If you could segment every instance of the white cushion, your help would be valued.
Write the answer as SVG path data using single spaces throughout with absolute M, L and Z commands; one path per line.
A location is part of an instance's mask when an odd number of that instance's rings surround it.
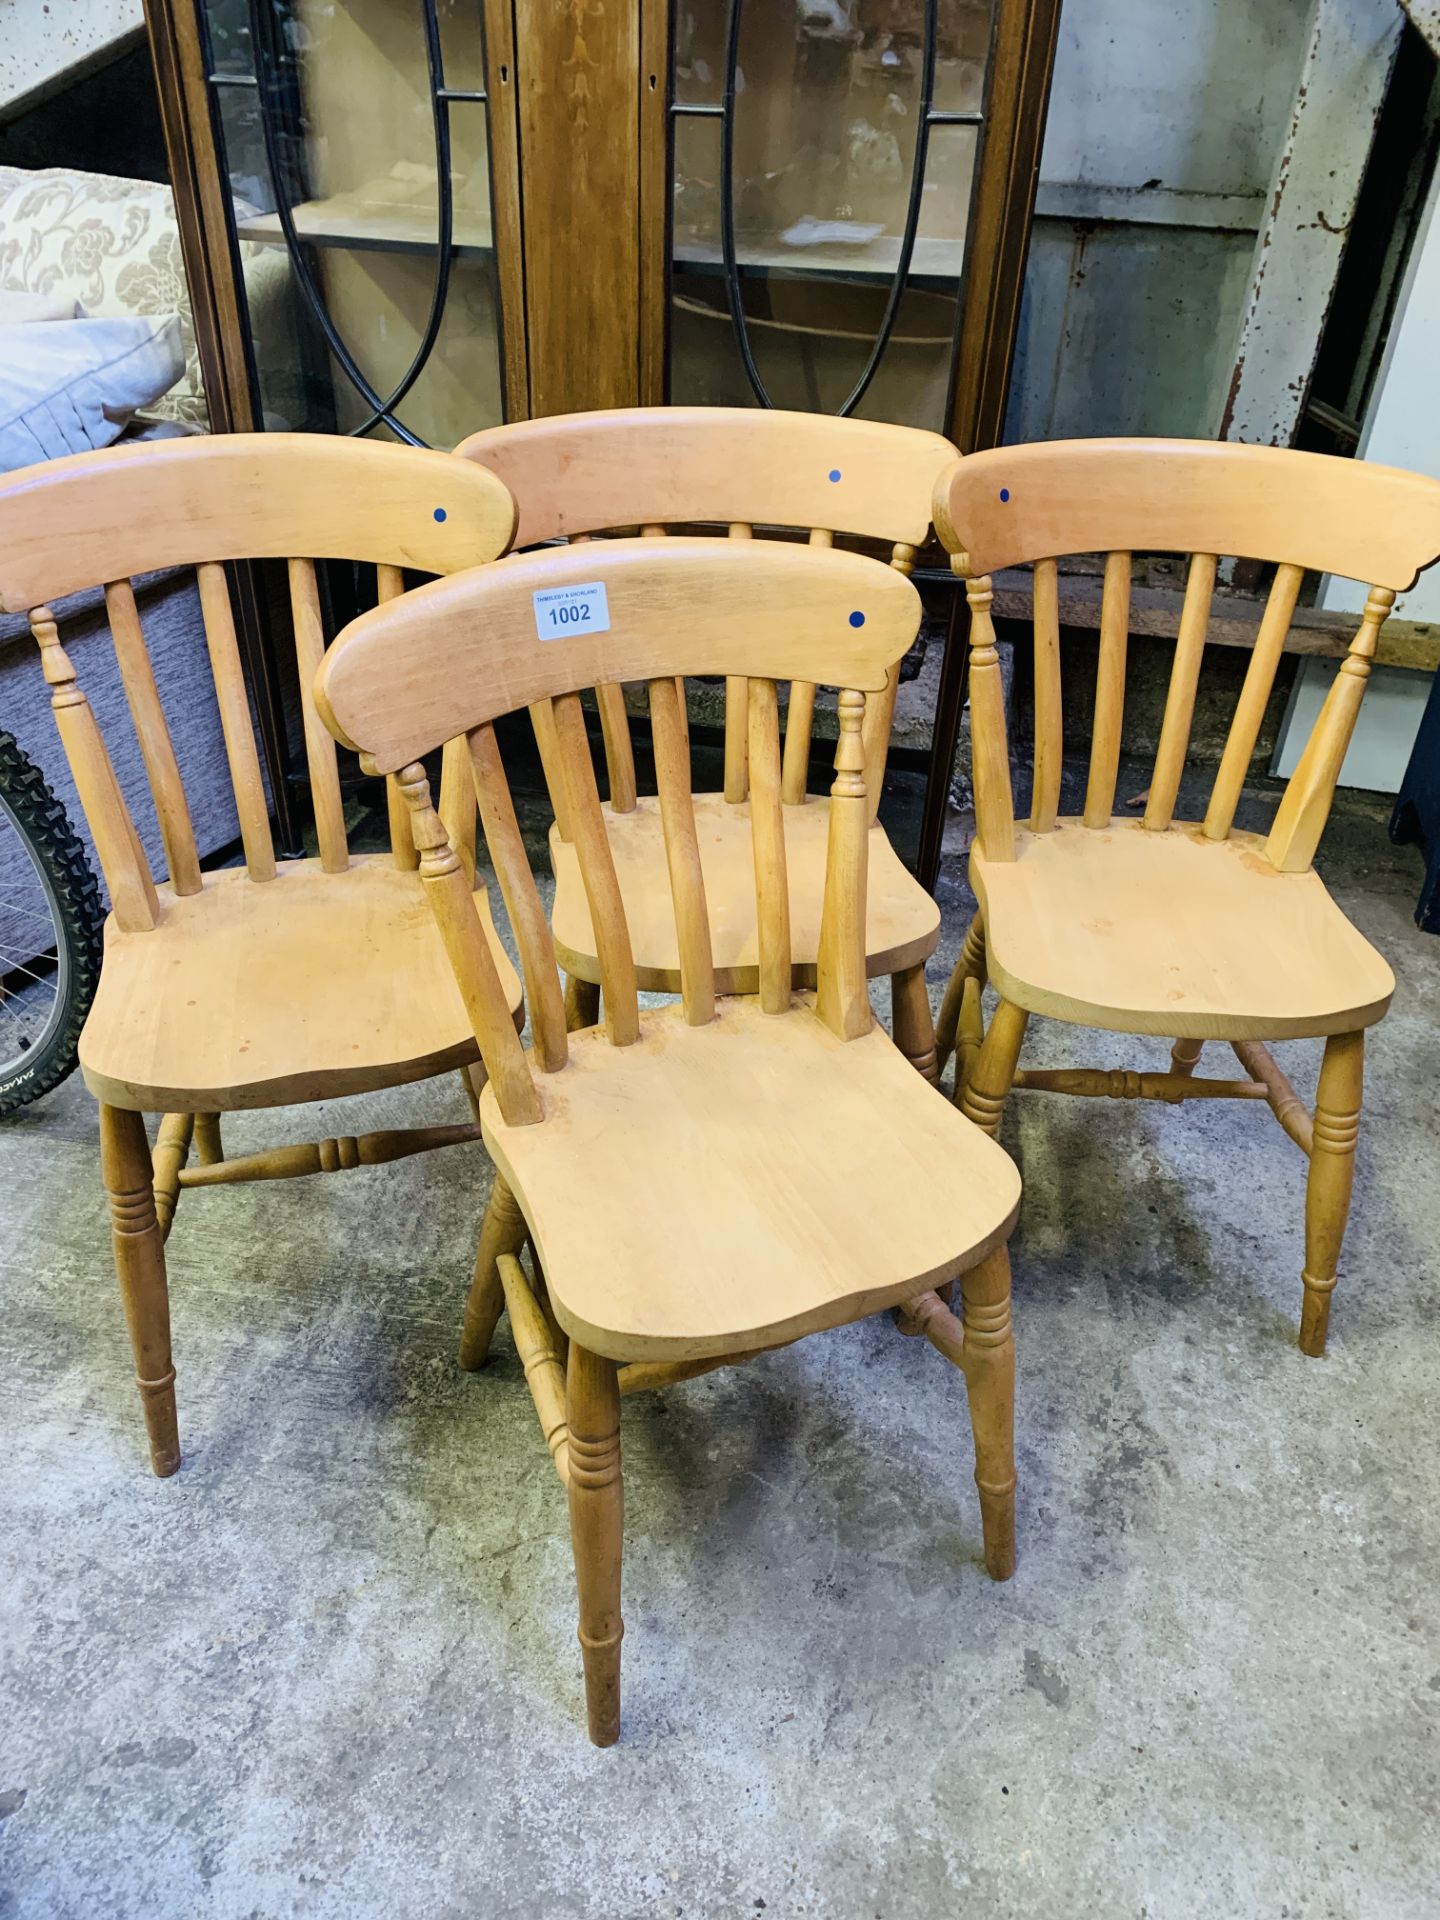
M 0 325 L 5 325 L 78 318 L 84 317 L 84 309 L 76 299 L 58 293 L 54 294 L 10 291 L 0 287 Z
M 209 425 L 172 194 L 169 185 L 94 174 L 58 167 L 28 171 L 0 165 L 0 290 L 73 298 L 93 317 L 180 315 L 187 364 L 185 374 L 153 409 L 158 416 L 203 429 Z M 289 263 L 283 248 L 241 239 L 237 251 L 247 279 L 255 262 Z M 236 201 L 238 219 L 257 211 Z M 0 0 L 0 22 L 15 10 Z
M 9 471 L 50 458 L 106 446 L 116 439 L 136 409 L 151 405 L 183 375 L 184 359 L 179 318 L 174 316 L 58 320 L 39 325 L 0 325 L 0 471 Z

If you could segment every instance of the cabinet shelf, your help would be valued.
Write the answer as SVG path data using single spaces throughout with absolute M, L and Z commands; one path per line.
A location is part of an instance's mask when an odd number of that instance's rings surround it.
M 803 246 L 737 241 L 736 260 L 741 273 L 835 279 L 890 284 L 899 260 L 900 238 L 887 233 L 864 245 L 838 244 Z M 916 240 L 912 253 L 908 279 L 955 282 L 962 274 L 965 242 L 964 236 Z M 679 270 L 702 273 L 723 271 L 723 255 L 718 245 L 676 237 L 673 262 Z
M 292 216 L 298 236 L 311 244 L 366 251 L 423 252 L 434 250 L 437 240 L 435 209 L 414 205 L 377 203 L 355 193 L 296 204 Z M 488 257 L 494 250 L 490 223 L 471 209 L 456 209 L 454 220 L 455 253 L 459 259 Z M 239 239 L 284 244 L 283 230 L 277 213 L 266 212 L 237 221 Z

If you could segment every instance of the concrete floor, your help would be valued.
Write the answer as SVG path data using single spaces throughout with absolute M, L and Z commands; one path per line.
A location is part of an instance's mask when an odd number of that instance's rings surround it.
M 331 1178 L 187 1196 L 169 1249 L 185 1468 L 166 1484 L 150 1479 L 110 1267 L 91 1102 L 77 1079 L 0 1130 L 0 1915 L 52 1920 L 99 1916 L 600 1916 L 1114 1916 L 1391 1920 L 1440 1914 L 1440 1616 L 1437 1076 L 1440 946 L 1410 924 L 1418 860 L 1385 842 L 1379 804 L 1347 798 L 1323 860 L 1338 899 L 1394 962 L 1401 989 L 1373 1042 L 1352 1229 L 1325 1362 L 1296 1351 L 1303 1161 L 1261 1109 L 1135 1107 L 1016 1096 L 1004 1130 L 1027 1180 L 1017 1259 L 1021 1567 L 1005 1588 L 983 1577 L 962 1384 L 933 1351 L 879 1318 L 627 1406 L 626 1696 L 623 1744 L 602 1754 L 585 1742 L 565 1509 L 504 1327 L 490 1368 L 467 1378 L 451 1358 L 488 1167 L 478 1147 Z M 230 1148 L 465 1112 L 453 1082 L 292 1114 L 227 1121 Z M 1160 1065 L 1162 1051 L 1044 1027 L 1029 1061 Z M 937 999 L 968 907 L 956 866 L 945 875 L 946 951 L 931 973 Z M 1308 1095 L 1318 1049 L 1279 1050 Z

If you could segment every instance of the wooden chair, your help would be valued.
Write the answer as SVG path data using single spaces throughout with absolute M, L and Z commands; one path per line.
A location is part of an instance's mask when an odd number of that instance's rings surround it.
M 1397 596 L 1440 551 L 1440 482 L 1365 463 L 1290 451 L 1210 442 L 1098 440 L 999 449 L 957 464 L 938 487 L 935 520 L 965 586 L 972 615 L 970 692 L 977 830 L 969 871 L 980 908 L 948 987 L 937 1034 L 942 1063 L 958 1040 L 956 1095 L 967 1115 L 993 1135 L 1011 1085 L 1060 1093 L 1179 1101 L 1203 1097 L 1263 1100 L 1308 1158 L 1301 1350 L 1321 1355 L 1349 1203 L 1360 1112 L 1364 1029 L 1382 1017 L 1395 986 L 1390 969 L 1330 897 L 1312 865 L 1384 620 Z M 1234 830 L 1233 820 L 1305 569 L 1313 567 L 1373 584 L 1355 637 L 1266 835 Z M 1143 818 L 1113 816 L 1122 722 L 1132 552 L 1192 555 L 1162 730 Z M 1277 568 L 1203 821 L 1174 820 L 1219 556 L 1274 562 Z M 1107 553 L 1093 733 L 1083 818 L 1059 818 L 1062 729 L 1057 558 L 1096 551 Z M 1034 785 L 1028 823 L 1016 823 L 991 611 L 993 570 L 1034 566 Z M 1016 1070 L 1030 1014 L 1174 1041 L 1169 1071 Z M 1325 1039 L 1315 1116 L 1309 1115 L 1264 1042 L 1294 1036 Z M 1204 1041 L 1228 1041 L 1245 1072 L 1238 1080 L 1194 1077 Z M 982 1043 L 980 991 L 987 978 L 1001 998 Z
M 428 889 L 489 1070 L 480 1124 L 499 1173 L 483 1227 L 461 1348 L 462 1366 L 480 1365 L 504 1305 L 555 1467 L 569 1491 L 591 1738 L 604 1745 L 618 1737 L 621 1531 L 620 1400 L 894 1305 L 966 1374 L 988 1569 L 999 1580 L 1013 1571 L 1013 1360 L 1006 1241 L 1020 1195 L 1013 1163 L 916 1075 L 871 1016 L 864 957 L 869 809 L 863 747 L 866 692 L 878 694 L 917 629 L 919 598 L 904 577 L 863 558 L 774 543 L 752 553 L 724 540 L 678 538 L 525 554 L 422 589 L 354 621 L 327 655 L 316 684 L 321 713 L 376 771 L 399 772 Z M 576 690 L 647 680 L 683 1000 L 641 1014 L 634 952 Z M 676 677 L 708 671 L 747 680 L 753 879 L 759 935 L 759 998 L 724 995 L 718 983 Z M 492 723 L 507 712 L 540 706 L 598 941 L 605 1025 L 567 1034 L 554 949 L 521 841 Z M 794 993 L 776 678 L 839 684 L 839 728 L 814 995 Z M 419 755 L 462 729 L 468 737 L 482 824 L 524 969 L 534 1044 L 523 1053 L 457 857 L 434 810 Z M 547 644 L 536 638 L 535 595 L 584 584 L 605 587 L 610 630 Z M 936 1291 L 960 1276 L 964 1328 Z M 516 1258 L 527 1237 L 538 1260 L 532 1281 Z
M 724 408 L 655 408 L 566 415 L 479 432 L 456 450 L 503 478 L 520 506 L 516 547 L 628 528 L 656 537 L 672 527 L 724 527 L 732 538 L 748 540 L 761 529 L 800 529 L 817 548 L 850 536 L 881 545 L 895 570 L 907 575 L 930 532 L 931 498 L 937 477 L 957 456 L 953 446 L 938 435 L 890 425 L 789 412 Z M 894 1039 L 919 1070 L 934 1080 L 934 1030 L 923 970 L 939 939 L 939 909 L 895 854 L 877 817 L 898 682 L 898 663 L 867 708 L 865 746 L 869 819 L 868 974 L 891 977 Z M 679 992 L 680 968 L 658 798 L 639 794 L 624 691 L 611 682 L 596 688 L 610 796 L 602 808 L 642 989 Z M 692 795 L 719 992 L 754 993 L 757 983 L 758 941 L 750 846 L 747 695 L 742 675 L 726 684 L 723 791 Z M 806 793 L 816 686 L 802 680 L 791 685 L 785 712 L 782 783 L 795 985 L 814 986 L 830 802 Z M 551 924 L 568 988 L 572 1025 L 594 1023 L 601 972 L 579 861 L 554 773 L 555 747 L 542 710 L 536 722 L 556 816 L 550 844 L 556 887 Z
M 180 1464 L 163 1247 L 181 1188 L 306 1174 L 383 1161 L 478 1136 L 478 1122 L 333 1139 L 225 1160 L 218 1114 L 376 1090 L 458 1068 L 474 1101 L 480 1072 L 474 1036 L 417 880 L 405 808 L 391 784 L 392 855 L 353 857 L 347 847 L 336 752 L 307 691 L 324 648 L 315 558 L 374 561 L 383 597 L 400 594 L 404 567 L 432 573 L 470 566 L 504 551 L 513 527 L 514 504 L 494 477 L 448 455 L 322 436 L 269 434 L 175 440 L 68 457 L 0 479 L 0 608 L 30 612 L 61 737 L 112 898 L 101 979 L 79 1046 L 81 1071 L 100 1104 L 101 1164 L 112 1211 L 116 1262 L 156 1474 L 172 1474 Z M 179 765 L 136 608 L 130 577 L 150 570 L 194 564 L 246 866 L 201 874 Z M 286 557 L 319 856 L 277 864 L 223 563 L 237 558 Z M 93 711 L 58 640 L 48 601 L 103 581 L 115 652 L 167 856 L 168 880 L 153 879 Z M 474 810 L 466 765 L 451 747 L 446 764 L 467 774 L 447 795 L 456 841 L 474 848 Z M 493 963 L 507 1017 L 521 1018 L 521 985 L 496 944 Z M 474 895 L 477 922 L 494 942 L 483 888 Z M 142 1116 L 163 1114 L 153 1157 Z

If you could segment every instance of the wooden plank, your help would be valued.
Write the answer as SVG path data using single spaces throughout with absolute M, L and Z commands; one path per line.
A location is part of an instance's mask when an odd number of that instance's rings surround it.
M 1344 658 L 1360 622 L 1355 613 L 1301 606 L 1296 609 L 1284 646 L 1285 653 L 1317 657 Z M 1184 602 L 1184 588 L 1145 580 L 1143 565 L 1136 560 L 1137 582 L 1132 590 L 1129 626 L 1131 638 L 1178 639 Z M 1374 663 L 1430 673 L 1440 668 L 1440 624 L 1392 617 L 1381 632 Z M 1206 635 L 1207 644 L 1249 650 L 1254 646 L 1264 605 L 1264 598 L 1229 590 L 1217 585 Z M 1088 572 L 1062 572 L 1059 581 L 1059 620 L 1062 628 L 1099 631 L 1102 601 L 1099 576 Z M 1029 623 L 1034 617 L 1034 596 L 1029 569 L 1004 569 L 994 577 L 994 618 Z
M 635 210 L 640 173 L 638 80 L 641 58 L 640 20 L 634 5 L 578 9 L 544 0 L 516 0 L 514 30 L 525 72 L 520 94 L 521 197 L 526 209 L 549 208 L 571 233 L 590 236 L 584 246 L 557 245 L 554 220 L 528 217 L 524 224 L 531 412 L 538 417 L 590 407 L 624 407 L 639 400 L 640 319 L 639 236 Z

